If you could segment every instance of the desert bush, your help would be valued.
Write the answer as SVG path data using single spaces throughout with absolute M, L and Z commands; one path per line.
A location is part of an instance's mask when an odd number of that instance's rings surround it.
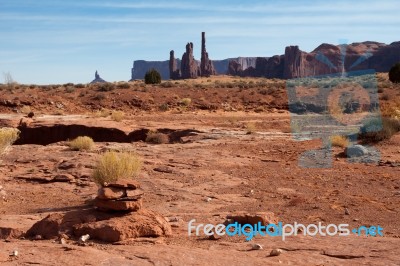
M 169 105 L 166 103 L 163 104 L 159 106 L 159 110 L 165 112 L 169 110 Z
M 161 82 L 161 76 L 159 72 L 155 69 L 153 68 L 146 72 L 144 79 L 146 84 L 160 84 Z
M 161 87 L 166 88 L 170 88 L 174 86 L 172 82 L 168 81 L 166 82 L 161 83 Z
M 346 147 L 349 145 L 349 141 L 346 136 L 334 135 L 336 136 L 331 136 L 330 140 L 332 145 L 333 146 L 345 148 Z
M 122 111 L 112 111 L 111 115 L 111 119 L 117 122 L 119 122 L 123 120 L 125 116 L 125 113 Z
M 102 83 L 98 86 L 98 90 L 101 91 L 105 92 L 114 90 L 115 89 L 115 85 L 111 83 L 107 82 L 106 83 Z
M 18 139 L 20 131 L 18 129 L 14 128 L 0 128 L 0 155 L 10 146 Z
M 146 140 L 145 141 L 149 143 L 158 144 L 162 144 L 169 143 L 169 136 L 163 133 L 156 131 L 154 131 L 150 130 L 147 134 Z
M 263 106 L 259 106 L 253 110 L 255 111 L 253 112 L 260 113 L 265 111 L 265 110 Z
M 65 92 L 70 93 L 74 92 L 75 91 L 75 87 L 71 86 L 67 86 L 65 89 Z
M 390 98 L 388 94 L 384 94 L 381 98 L 383 100 L 388 101 Z
M 395 134 L 400 131 L 400 122 L 398 119 L 386 117 L 382 117 L 382 119 L 372 119 L 362 126 L 360 130 L 360 134 L 359 139 L 365 142 L 377 142 L 389 139 Z
M 117 181 L 118 180 L 124 178 L 126 179 L 135 177 L 139 174 L 141 167 L 141 160 L 135 153 L 131 152 L 115 152 L 111 151 L 103 154 L 99 159 L 94 169 L 92 176 L 93 179 L 97 184 L 102 185 L 106 182 L 108 183 Z
M 393 66 L 392 67 L 389 72 L 389 80 L 394 83 L 400 83 L 400 63 L 398 63 Z
M 100 93 L 96 95 L 92 98 L 95 100 L 103 100 L 107 97 L 103 94 L 100 94 Z
M 96 111 L 94 114 L 95 117 L 104 117 L 104 118 L 109 116 L 111 113 L 112 112 L 108 109 L 104 108 L 103 109 Z
M 248 122 L 246 125 L 246 133 L 248 134 L 252 134 L 256 133 L 257 128 L 255 123 L 253 122 Z
M 180 101 L 182 105 L 187 106 L 189 106 L 190 105 L 192 100 L 190 99 L 192 98 L 182 98 L 184 99 L 180 99 L 182 100 Z
M 25 105 L 21 107 L 20 112 L 24 114 L 28 114 L 32 111 L 31 110 L 30 106 Z
M 75 85 L 75 88 L 85 88 L 85 85 L 81 83 L 79 83 Z
M 78 150 L 80 151 L 84 150 L 88 151 L 92 149 L 94 145 L 94 143 L 93 139 L 87 136 L 80 136 L 76 138 L 68 143 L 69 147 L 73 150 Z
M 130 84 L 126 82 L 122 82 L 124 83 L 119 83 L 117 86 L 117 88 L 122 89 L 129 89 L 130 88 Z

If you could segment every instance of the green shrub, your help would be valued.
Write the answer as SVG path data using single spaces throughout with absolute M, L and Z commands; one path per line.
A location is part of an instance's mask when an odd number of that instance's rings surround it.
M 400 121 L 394 118 L 382 117 L 381 121 L 379 118 L 372 119 L 362 126 L 360 130 L 360 134 L 359 139 L 365 142 L 377 142 L 389 139 L 395 134 L 400 131 Z
M 92 138 L 85 136 L 80 136 L 69 142 L 69 145 L 72 150 L 77 150 L 81 151 L 84 150 L 88 151 L 92 149 L 94 145 L 94 142 Z
M 161 76 L 159 72 L 155 69 L 153 68 L 146 72 L 144 79 L 146 84 L 160 84 L 161 82 Z
M 0 155 L 10 146 L 18 139 L 20 131 L 18 129 L 14 128 L 0 128 Z
M 389 73 L 389 80 L 394 83 L 400 83 L 400 63 L 395 64 L 390 70 Z
M 101 156 L 94 169 L 92 176 L 93 180 L 100 185 L 102 185 L 106 182 L 108 183 L 117 181 L 117 180 L 125 178 L 126 179 L 130 178 L 135 177 L 139 174 L 141 167 L 141 161 L 139 157 L 134 153 L 130 152 L 114 152 L 110 151 L 105 153 Z

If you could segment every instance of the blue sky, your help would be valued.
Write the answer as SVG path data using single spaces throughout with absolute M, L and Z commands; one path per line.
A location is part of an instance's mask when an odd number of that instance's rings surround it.
M 315 1 L 221 0 L 188 1 L 178 0 L 163 1 L 91 0 L 0 0 L 0 74 L 9 71 L 17 82 L 31 84 L 86 83 L 93 79 L 94 71 L 98 70 L 101 76 L 108 81 L 129 80 L 133 60 L 167 60 L 171 49 L 175 49 L 175 55 L 180 58 L 187 42 L 192 41 L 195 47 L 195 56 L 198 60 L 200 56 L 201 31 L 206 31 L 207 47 L 211 59 L 221 59 L 240 56 L 270 56 L 284 53 L 284 48 L 289 45 L 299 45 L 302 50 L 311 51 L 321 43 L 337 43 L 345 38 L 348 42 L 375 41 L 387 43 L 400 40 L 400 17 L 398 13 L 398 1 Z

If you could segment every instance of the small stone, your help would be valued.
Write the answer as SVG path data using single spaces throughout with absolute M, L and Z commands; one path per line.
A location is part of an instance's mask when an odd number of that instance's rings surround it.
M 67 240 L 65 238 L 61 238 L 60 240 L 60 244 L 65 245 L 67 244 Z
M 170 168 L 166 166 L 159 166 L 161 167 L 157 167 L 153 169 L 155 171 L 165 173 L 173 173 L 173 170 Z
M 82 235 L 79 239 L 80 242 L 85 242 L 90 239 L 90 235 L 88 234 L 84 234 L 86 235 Z
M 35 235 L 33 239 L 36 240 L 42 240 L 43 239 L 42 235 Z
M 10 255 L 11 256 L 17 257 L 19 254 L 18 250 L 14 250 Z
M 123 179 L 121 179 L 111 183 L 104 183 L 103 186 L 106 187 L 124 188 L 131 188 L 135 189 L 140 188 L 140 184 L 137 181 L 133 180 Z
M 343 209 L 345 210 L 345 215 L 350 215 L 350 213 L 348 209 L 347 208 Z
M 345 149 L 345 153 L 349 158 L 365 156 L 366 155 L 369 153 L 367 148 L 361 145 L 355 145 L 348 147 Z
M 280 249 L 274 249 L 270 252 L 270 256 L 278 256 L 284 252 Z
M 101 187 L 98 191 L 98 197 L 99 199 L 110 200 L 117 199 L 121 198 L 125 196 L 125 190 L 124 188 L 112 187 Z
M 252 246 L 252 250 L 262 250 L 263 249 L 262 245 L 258 244 L 253 244 Z
M 73 175 L 67 174 L 58 174 L 60 175 L 56 175 L 52 180 L 54 182 L 71 182 L 75 180 L 75 177 Z
M 213 199 L 209 197 L 208 197 L 204 200 L 207 202 L 209 202 Z
M 140 189 L 127 189 L 126 192 L 126 197 L 128 198 L 137 199 L 142 197 L 144 193 L 144 191 Z
M 142 208 L 142 199 L 134 200 L 130 201 L 118 200 L 104 200 L 97 198 L 94 202 L 94 204 L 99 210 L 104 211 L 136 211 Z

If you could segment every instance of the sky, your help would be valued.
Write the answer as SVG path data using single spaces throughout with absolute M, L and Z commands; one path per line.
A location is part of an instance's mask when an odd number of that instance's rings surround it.
M 133 60 L 168 60 L 170 50 L 175 50 L 175 57 L 181 57 L 187 42 L 193 42 L 196 60 L 200 58 L 201 32 L 205 30 L 207 39 L 207 50 L 211 59 L 222 59 L 241 56 L 271 56 L 284 53 L 285 47 L 291 45 L 299 45 L 300 49 L 308 52 L 314 50 L 320 43 L 328 43 L 374 41 L 389 43 L 400 40 L 400 17 L 398 13 L 398 0 L 334 1 L 279 1 L 261 0 L 247 1 L 239 0 L 167 1 L 87 0 L 0 0 L 0 74 L 10 73 L 16 82 L 26 84 L 41 84 L 86 83 L 92 80 L 97 69 L 102 78 L 108 81 L 130 80 Z M 3 74 L 0 78 L 0 83 L 4 83 Z

